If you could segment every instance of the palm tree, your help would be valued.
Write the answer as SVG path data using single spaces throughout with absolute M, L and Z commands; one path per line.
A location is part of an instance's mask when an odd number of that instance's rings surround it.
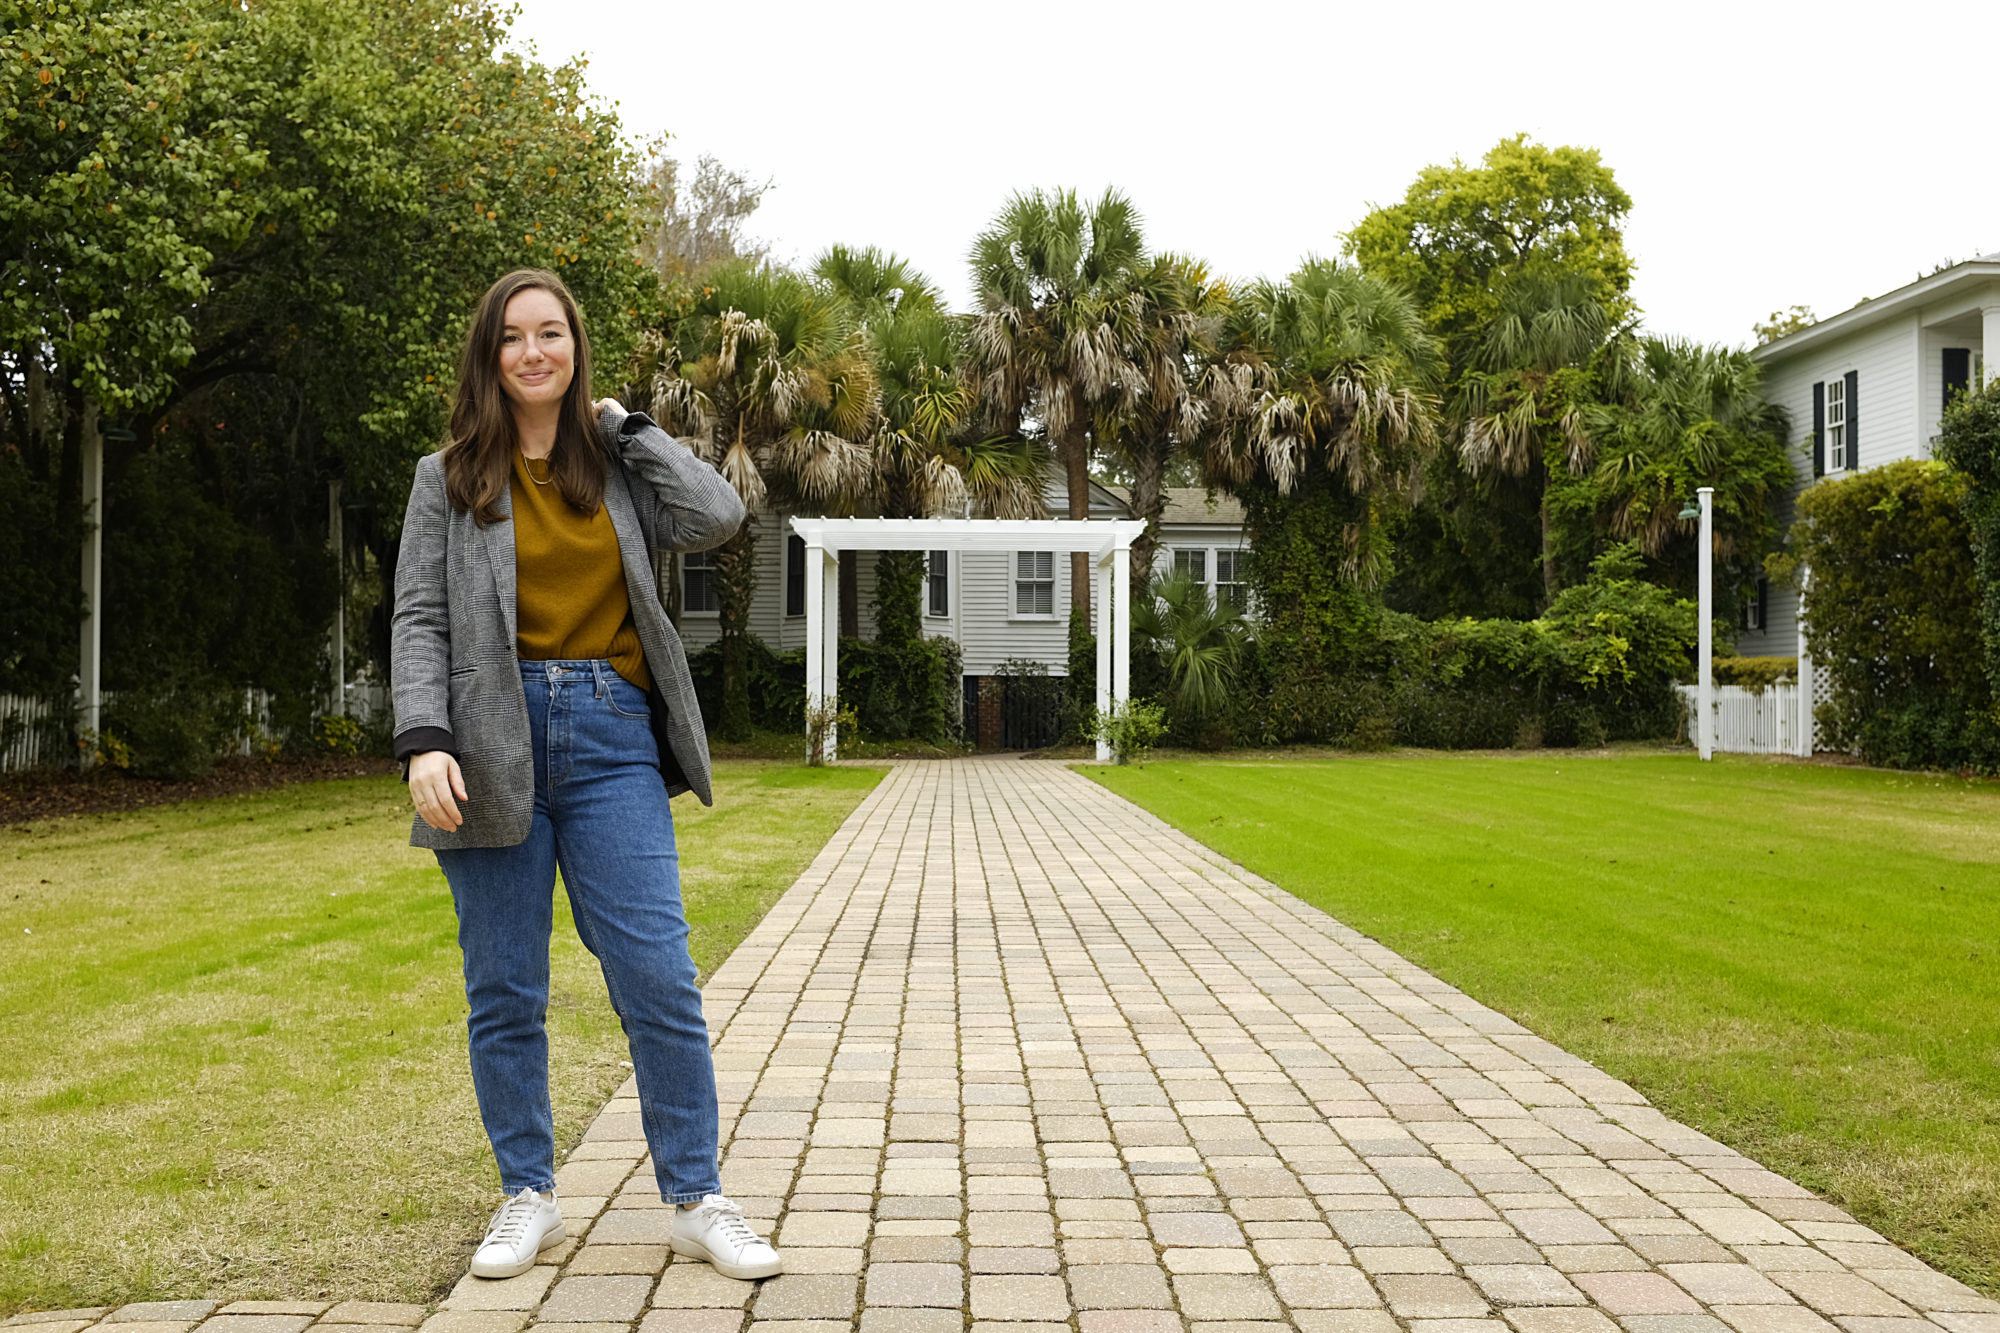
M 848 509 L 870 486 L 873 473 L 867 439 L 878 411 L 879 391 L 872 362 L 845 306 L 821 285 L 790 271 L 764 266 L 731 265 L 709 274 L 690 311 L 660 340 L 651 398 L 663 426 L 683 438 L 730 482 L 751 512 L 743 527 L 716 551 L 724 693 L 720 728 L 732 740 L 750 733 L 747 642 L 759 508 L 767 500 L 824 509 Z
M 1165 658 L 1175 712 L 1196 722 L 1211 717 L 1226 706 L 1247 632 L 1241 612 L 1226 599 L 1211 599 L 1204 584 L 1181 572 L 1149 581 L 1144 594 L 1132 602 L 1132 630 Z
M 1587 472 L 1593 456 L 1584 407 L 1597 393 L 1599 368 L 1617 366 L 1617 357 L 1598 357 L 1614 334 L 1613 317 L 1579 276 L 1568 275 L 1552 280 L 1525 279 L 1512 284 L 1501 296 L 1500 307 L 1473 347 L 1472 362 L 1460 382 L 1455 412 L 1464 422 L 1459 455 L 1472 475 L 1530 477 L 1538 497 L 1541 526 L 1541 566 L 1544 608 L 1554 599 L 1556 578 L 1551 483 L 1557 466 L 1576 478 Z
M 1219 354 L 1203 373 L 1198 386 L 1216 420 L 1204 434 L 1203 471 L 1209 482 L 1239 489 L 1267 487 L 1280 498 L 1318 477 L 1330 482 L 1348 497 L 1339 573 L 1353 584 L 1372 585 L 1384 574 L 1384 556 L 1372 538 L 1377 509 L 1390 497 L 1413 498 L 1437 433 L 1439 352 L 1408 298 L 1395 286 L 1328 259 L 1310 258 L 1284 284 L 1262 279 L 1236 292 L 1225 321 Z
M 1693 569 L 1693 559 L 1673 557 L 1672 547 L 1692 544 L 1698 525 L 1678 515 L 1700 485 L 1715 487 L 1715 555 L 1722 563 L 1746 567 L 1760 557 L 1775 533 L 1771 500 L 1788 489 L 1793 477 L 1784 448 L 1789 426 L 1784 410 L 1761 399 L 1761 371 L 1747 351 L 1656 337 L 1640 341 L 1629 370 L 1629 385 L 1618 401 L 1587 410 L 1587 428 L 1598 444 L 1597 487 L 1610 529 L 1618 537 L 1637 540 L 1646 556 L 1683 571 Z
M 1140 220 L 1130 201 L 1114 190 L 1087 204 L 1072 191 L 1036 192 L 1015 195 L 975 242 L 970 259 L 979 308 L 971 329 L 970 352 L 984 409 L 1004 434 L 1032 435 L 1031 424 L 1039 424 L 1065 473 L 1069 518 L 1087 519 L 1092 413 L 1106 404 L 1128 405 L 1144 393 L 1144 375 L 1127 354 L 1135 341 L 1136 305 L 1129 285 L 1144 263 Z M 1072 608 L 1089 612 L 1089 571 L 1085 555 L 1072 555 Z
M 1033 449 L 1023 438 L 976 438 L 976 386 L 964 370 L 965 321 L 945 313 L 937 289 L 905 259 L 879 249 L 835 246 L 815 261 L 814 272 L 847 306 L 864 333 L 880 387 L 879 410 L 869 442 L 873 455 L 873 500 L 884 517 L 954 516 L 975 507 L 998 517 L 1038 517 L 1046 512 L 1039 486 L 1040 470 Z M 878 553 L 878 588 L 917 587 L 915 578 L 896 578 L 893 567 L 912 566 L 924 558 L 917 552 Z M 917 623 L 917 610 L 897 622 Z M 847 564 L 843 564 L 843 598 L 847 592 Z
M 1200 260 L 1169 254 L 1156 257 L 1132 280 L 1131 289 L 1139 304 L 1133 324 L 1135 340 L 1126 355 L 1141 371 L 1144 388 L 1127 407 L 1110 404 L 1096 414 L 1095 434 L 1107 450 L 1122 457 L 1132 476 L 1130 504 L 1134 516 L 1146 522 L 1146 529 L 1132 545 L 1131 575 L 1135 592 L 1142 591 L 1150 579 L 1164 502 L 1165 476 L 1176 453 L 1191 458 L 1200 452 L 1206 432 L 1218 420 L 1212 404 L 1200 391 L 1201 378 L 1214 357 L 1231 295 L 1226 283 L 1212 276 Z

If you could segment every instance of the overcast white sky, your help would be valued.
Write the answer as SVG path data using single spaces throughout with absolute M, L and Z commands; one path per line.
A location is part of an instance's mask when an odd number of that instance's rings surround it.
M 515 37 L 550 62 L 587 54 L 592 88 L 615 103 L 635 137 L 668 131 L 685 161 L 706 153 L 775 184 L 751 227 L 786 259 L 806 260 L 832 242 L 880 244 L 916 260 L 965 308 L 967 246 L 1012 191 L 1035 187 L 1122 188 L 1142 210 L 1150 247 L 1192 252 L 1230 276 L 1284 275 L 1306 252 L 1337 253 L 1344 232 L 1373 204 L 1396 201 L 1424 164 L 1477 157 L 1510 133 L 1598 148 L 1634 201 L 1626 238 L 1637 265 L 1636 294 L 1652 330 L 1739 344 L 1772 309 L 1805 302 L 1823 317 L 1910 281 L 1942 261 L 2000 250 L 1998 62 L 1990 11 L 1959 0 L 1891 3 L 1463 4 L 1025 0 L 1003 4 L 877 0 L 657 3 L 652 0 L 523 0 Z

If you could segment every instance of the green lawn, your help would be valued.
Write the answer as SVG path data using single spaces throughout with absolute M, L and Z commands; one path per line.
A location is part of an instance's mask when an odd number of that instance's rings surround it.
M 431 854 L 406 846 L 410 811 L 402 783 L 391 777 L 292 786 L 241 797 L 0 828 L 0 1319 L 17 1311 L 175 1297 L 434 1299 L 461 1271 L 498 1187 L 466 1072 L 463 995 L 450 894 Z M 695 958 L 706 972 L 726 957 L 882 774 L 877 770 L 733 762 L 718 765 L 713 810 L 686 798 L 675 803 Z M 549 1020 L 558 1139 L 568 1147 L 624 1073 L 625 1047 L 594 962 L 577 942 L 560 892 Z
M 1202 841 L 1641 1090 L 1661 1108 L 1839 1203 L 1900 1244 L 1990 1295 L 2000 1295 L 2000 784 L 1726 757 L 1704 766 L 1689 755 L 1555 756 L 1387 756 L 1314 761 L 1174 761 L 1085 772 Z

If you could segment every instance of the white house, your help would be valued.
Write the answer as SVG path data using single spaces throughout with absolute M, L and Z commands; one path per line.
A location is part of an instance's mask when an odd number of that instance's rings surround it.
M 1009 553 L 940 550 L 928 554 L 922 625 L 926 636 L 951 638 L 961 646 L 969 715 L 984 683 L 1011 661 L 1037 662 L 1052 676 L 1068 675 L 1069 557 L 1053 551 L 1026 549 Z M 1244 605 L 1248 600 L 1243 561 L 1246 546 L 1241 505 L 1232 497 L 1194 488 L 1168 488 L 1155 568 L 1188 570 L 1215 594 Z M 750 614 L 750 631 L 776 651 L 807 647 L 806 553 L 804 540 L 791 531 L 786 514 L 765 510 L 755 514 L 757 581 Z M 680 634 L 691 653 L 706 647 L 720 635 L 712 552 L 680 556 Z M 875 559 L 863 552 L 856 569 L 859 633 L 874 634 Z M 1123 491 L 1091 483 L 1090 518 L 1107 520 L 1133 517 Z M 1067 498 L 1059 474 L 1045 484 L 1045 499 L 1051 515 L 1067 514 Z
M 2000 252 L 1957 264 L 1760 347 L 1752 354 L 1763 368 L 1765 397 L 1789 412 L 1796 483 L 1777 516 L 1783 526 L 1792 522 L 1795 497 L 1817 479 L 1928 454 L 1950 397 L 1985 380 L 1987 349 L 2000 349 Z M 1756 595 L 1747 600 L 1738 651 L 1745 655 L 1795 656 L 1799 652 L 1796 592 L 1761 581 Z

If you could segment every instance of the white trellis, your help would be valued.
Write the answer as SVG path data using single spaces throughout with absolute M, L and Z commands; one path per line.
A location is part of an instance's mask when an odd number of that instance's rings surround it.
M 1129 698 L 1130 640 L 1130 547 L 1145 525 L 1135 520 L 842 519 L 794 517 L 790 524 L 805 543 L 807 642 L 805 693 L 809 709 L 837 707 L 838 556 L 841 551 L 943 551 L 1011 553 L 1023 550 L 1081 552 L 1092 558 L 1094 602 L 1099 609 L 1097 641 L 1097 705 L 1101 711 L 1124 706 Z M 825 757 L 834 758 L 836 737 L 830 726 L 825 739 Z M 1111 758 L 1108 745 L 1100 739 L 1096 750 L 1101 761 Z

